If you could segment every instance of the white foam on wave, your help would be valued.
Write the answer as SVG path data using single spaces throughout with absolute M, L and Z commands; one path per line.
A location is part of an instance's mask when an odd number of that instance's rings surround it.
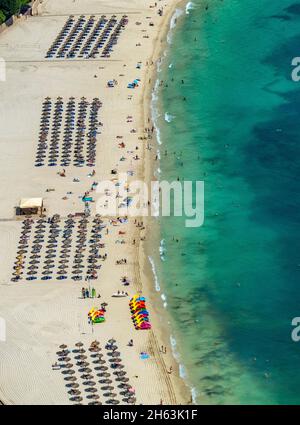
M 171 62 L 168 67 L 169 69 L 173 68 L 173 64 Z
M 188 2 L 186 6 L 185 11 L 187 15 L 189 14 L 191 10 L 193 10 L 195 5 L 194 4 L 193 2 Z
M 167 306 L 167 300 L 166 295 L 162 293 L 161 296 L 161 298 L 163 302 L 163 307 L 166 308 Z
M 164 117 L 166 122 L 171 123 L 175 118 L 176 117 L 172 115 L 167 112 L 165 113 L 165 117 Z
M 173 356 L 177 362 L 179 366 L 179 376 L 188 383 L 186 379 L 187 375 L 185 366 L 181 363 L 181 357 L 177 349 L 177 342 L 175 338 L 171 334 L 170 336 L 170 342 Z M 197 393 L 195 388 L 188 385 L 190 389 L 193 403 L 196 404 L 196 401 Z
M 158 278 L 156 272 L 155 264 L 153 259 L 151 258 L 153 257 L 148 256 L 148 258 L 150 262 L 154 278 L 155 288 L 157 292 L 160 292 L 161 289 L 159 283 Z
M 160 243 L 159 251 L 161 260 L 164 261 L 165 261 L 165 254 L 166 252 L 165 241 L 163 238 Z
M 182 9 L 176 9 L 171 19 L 170 24 L 170 29 L 167 35 L 167 40 L 168 44 L 172 44 L 173 32 L 173 31 L 177 24 L 177 19 L 184 13 Z
M 151 112 L 152 117 L 152 121 L 155 129 L 156 135 L 157 143 L 161 145 L 162 143 L 160 135 L 160 130 L 157 123 L 160 116 L 158 108 L 158 97 L 159 83 L 159 79 L 157 79 L 155 83 L 154 88 L 152 92 Z

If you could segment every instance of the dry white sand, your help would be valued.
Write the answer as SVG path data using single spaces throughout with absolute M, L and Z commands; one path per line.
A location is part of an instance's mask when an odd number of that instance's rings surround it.
M 162 399 L 164 404 L 187 403 L 189 397 L 179 376 L 176 361 L 169 355 L 159 353 L 160 345 L 168 345 L 168 335 L 164 333 L 160 324 L 163 320 L 150 303 L 150 298 L 148 305 L 153 325 L 153 331 L 135 331 L 131 322 L 127 298 L 110 298 L 115 291 L 126 289 L 131 296 L 141 289 L 146 296 L 150 295 L 153 284 L 145 259 L 140 234 L 147 234 L 137 229 L 133 222 L 115 227 L 110 226 L 110 234 L 104 237 L 108 257 L 93 285 L 108 304 L 106 323 L 91 327 L 87 321 L 87 312 L 91 307 L 100 305 L 98 300 L 80 300 L 82 282 L 76 283 L 71 280 L 46 282 L 40 281 L 14 283 L 10 281 L 20 230 L 21 223 L 15 219 L 14 210 L 22 197 L 43 197 L 48 215 L 58 214 L 63 215 L 83 211 L 82 194 L 89 189 L 93 180 L 112 179 L 111 170 L 116 167 L 120 172 L 134 170 L 134 178 L 143 177 L 148 165 L 142 160 L 134 162 L 132 152 L 139 145 L 138 155 L 149 162 L 151 155 L 145 151 L 145 142 L 138 140 L 144 130 L 149 97 L 149 76 L 154 72 L 155 64 L 147 69 L 146 62 L 156 58 L 160 48 L 158 33 L 165 34 L 175 0 L 157 1 L 166 10 L 162 19 L 155 8 L 150 8 L 148 0 L 83 0 L 69 1 L 52 0 L 41 3 L 39 16 L 26 18 L 0 35 L 0 54 L 7 62 L 7 81 L 1 84 L 0 123 L 2 133 L 0 143 L 1 154 L 0 233 L 0 316 L 5 319 L 7 327 L 7 341 L 0 343 L 0 399 L 6 404 L 70 404 L 62 373 L 50 367 L 57 359 L 56 352 L 60 344 L 65 343 L 72 347 L 78 340 L 88 344 L 96 338 L 103 346 L 110 337 L 116 337 L 131 384 L 136 388 L 137 403 L 158 404 Z M 103 104 L 99 116 L 104 125 L 97 143 L 96 175 L 92 179 L 87 175 L 91 170 L 87 168 L 66 167 L 66 178 L 58 176 L 59 167 L 34 168 L 34 164 L 42 102 L 46 96 L 67 98 L 73 96 L 77 99 L 99 97 Z M 129 23 L 113 52 L 110 59 L 58 61 L 45 60 L 44 56 L 69 14 L 114 14 L 128 14 Z M 141 86 L 133 90 L 127 90 L 127 83 L 136 78 L 141 78 Z M 119 280 L 124 274 L 131 279 L 132 284 L 124 289 Z M 116 244 L 119 230 L 125 231 L 125 244 Z M 118 85 L 112 89 L 105 87 L 109 79 L 117 79 Z M 142 351 L 149 353 L 150 359 L 141 361 L 138 354 Z M 115 266 L 116 260 L 127 257 L 127 265 Z M 125 150 L 118 147 L 120 134 L 126 144 Z M 126 346 L 131 337 L 134 341 L 134 347 Z M 135 69 L 138 61 L 142 62 L 142 70 Z M 133 116 L 133 123 L 127 123 L 127 115 Z M 171 375 L 165 371 L 172 365 L 174 370 Z M 96 211 L 96 205 L 92 203 L 92 216 Z M 123 153 L 127 161 L 119 162 Z M 46 192 L 46 188 L 55 188 L 53 192 Z M 79 183 L 72 182 L 74 177 L 80 179 Z M 133 247 L 132 240 L 137 239 L 137 244 Z M 133 127 L 138 133 L 129 133 Z M 67 192 L 73 192 L 64 201 Z M 148 26 L 150 21 L 154 23 L 153 27 Z

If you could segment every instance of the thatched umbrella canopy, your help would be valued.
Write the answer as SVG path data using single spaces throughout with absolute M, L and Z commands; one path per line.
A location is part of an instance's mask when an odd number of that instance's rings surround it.
M 81 354 L 76 356 L 75 355 L 75 359 L 83 360 L 87 359 L 87 356 L 83 354 Z
M 68 391 L 69 394 L 74 395 L 79 395 L 82 393 L 78 390 L 76 390 L 72 389 Z
M 78 401 L 79 402 L 83 400 L 84 399 L 80 396 L 75 396 L 70 399 L 73 401 Z
M 100 398 L 98 394 L 92 394 L 86 397 L 90 398 L 88 399 L 92 399 L 96 400 Z
M 110 399 L 105 402 L 108 404 L 114 404 L 115 405 L 120 403 L 120 401 L 116 399 Z
M 108 367 L 106 366 L 101 366 L 100 365 L 99 370 L 104 371 L 108 370 Z
M 122 383 L 118 385 L 118 388 L 125 389 L 131 388 L 131 385 L 130 384 Z
M 74 376 L 68 376 L 64 378 L 67 382 L 68 381 L 73 382 L 77 380 L 78 379 Z
M 96 384 L 94 381 L 90 380 L 88 381 L 83 382 L 83 385 L 91 386 L 95 386 Z
M 85 374 L 81 375 L 81 378 L 84 379 L 88 380 L 93 378 L 93 375 L 89 374 Z
M 66 369 L 68 370 L 65 370 L 61 373 L 71 375 L 75 374 L 75 371 L 71 369 Z
M 126 375 L 126 372 L 124 371 L 116 371 L 114 372 L 113 373 L 113 374 L 121 377 Z
M 109 359 L 109 362 L 112 363 L 121 363 L 122 362 L 121 358 L 117 357 Z
M 113 344 L 117 341 L 113 338 L 111 338 L 108 342 L 108 343 Z
M 121 382 L 128 382 L 129 380 L 129 378 L 125 377 L 120 377 L 116 378 L 116 381 Z
M 82 342 L 77 342 L 75 345 L 75 346 L 80 348 L 81 347 L 84 345 Z
M 100 390 L 109 391 L 113 390 L 114 387 L 112 386 L 106 385 L 100 388 L 102 389 Z
M 108 355 L 109 356 L 113 357 L 117 357 L 120 356 L 120 352 L 118 351 L 111 351 L 113 352 L 109 352 Z
M 104 364 L 107 362 L 105 360 L 97 359 L 92 361 L 94 362 L 92 363 L 97 364 Z
M 112 382 L 112 380 L 108 379 L 102 379 L 98 381 L 102 384 L 111 384 Z
M 64 366 L 69 369 L 73 367 L 73 364 L 72 363 L 68 363 Z
M 80 372 L 84 372 L 89 373 L 93 371 L 89 368 L 87 367 L 83 367 L 85 368 L 80 369 Z
M 86 392 L 95 393 L 97 392 L 97 389 L 92 387 L 87 388 L 85 390 Z
M 90 352 L 95 352 L 95 353 L 100 351 L 101 349 L 98 347 L 97 346 L 93 347 L 91 346 L 89 349 Z
M 77 363 L 76 363 L 78 366 L 85 367 L 89 366 L 89 363 L 86 361 L 77 361 Z
M 98 373 L 97 376 L 100 377 L 110 377 L 110 373 L 106 372 L 100 372 L 102 373 Z
M 71 382 L 73 383 L 67 384 L 67 387 L 72 388 L 78 388 L 79 386 L 79 384 L 77 383 Z

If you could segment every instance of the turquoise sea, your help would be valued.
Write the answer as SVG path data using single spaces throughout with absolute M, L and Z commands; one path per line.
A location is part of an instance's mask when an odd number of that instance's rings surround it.
M 182 372 L 192 389 L 197 404 L 300 404 L 300 344 L 291 340 L 291 320 L 300 314 L 300 220 L 299 213 L 300 191 L 300 84 L 291 80 L 291 60 L 300 54 L 300 2 L 287 0 L 194 0 L 188 7 L 176 12 L 168 38 L 169 44 L 158 75 L 161 85 L 156 87 L 153 109 L 160 140 L 160 180 L 203 180 L 205 184 L 205 221 L 202 227 L 194 229 L 184 227 L 184 218 L 160 218 L 161 245 L 153 255 L 160 290 L 171 318 L 174 349 L 178 354 Z

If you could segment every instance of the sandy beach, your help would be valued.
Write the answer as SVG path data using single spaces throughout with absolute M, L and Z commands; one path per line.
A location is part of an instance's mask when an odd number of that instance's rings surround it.
M 89 347 L 93 340 L 99 341 L 105 364 L 109 365 L 110 356 L 105 347 L 110 338 L 115 339 L 129 384 L 135 389 L 135 404 L 186 404 L 190 402 L 190 394 L 179 374 L 178 365 L 172 356 L 166 319 L 162 313 L 158 298 L 154 293 L 153 278 L 144 245 L 151 228 L 143 218 L 130 218 L 124 224 L 104 216 L 101 255 L 107 254 L 94 281 L 88 282 L 71 280 L 30 280 L 11 281 L 23 219 L 15 217 L 15 208 L 22 198 L 43 197 L 46 218 L 58 214 L 64 220 L 71 214 L 84 213 L 82 197 L 86 193 L 97 201 L 97 194 L 91 183 L 115 179 L 112 170 L 129 175 L 132 180 L 151 180 L 155 150 L 148 150 L 145 128 L 151 127 L 150 108 L 151 92 L 155 78 L 156 62 L 160 56 L 172 14 L 178 1 L 170 0 L 151 2 L 144 0 L 90 0 L 42 1 L 39 7 L 39 15 L 20 20 L 0 35 L 0 56 L 6 60 L 6 81 L 1 83 L 1 106 L 0 120 L 2 131 L 0 144 L 2 160 L 1 175 L 3 189 L 0 195 L 0 256 L 2 260 L 0 276 L 0 316 L 6 321 L 6 341 L 0 343 L 0 400 L 5 404 L 74 404 L 69 394 L 63 367 L 58 369 L 52 367 L 59 359 L 60 345 L 65 344 L 68 348 L 84 405 L 89 402 L 76 362 L 76 343 L 82 342 L 89 365 L 94 364 Z M 47 96 L 54 102 L 60 97 L 66 102 L 73 97 L 77 103 L 84 96 L 89 103 L 95 98 L 100 99 L 99 119 L 102 125 L 97 138 L 95 163 L 93 167 L 69 165 L 61 176 L 63 166 L 35 166 L 42 105 Z M 109 58 L 45 59 L 45 54 L 70 15 L 78 16 L 127 15 L 128 22 Z M 136 331 L 130 318 L 129 299 L 136 294 L 145 296 L 152 326 L 152 330 Z M 88 322 L 88 312 L 93 307 L 100 307 L 100 303 L 107 303 L 104 323 L 92 325 Z M 99 298 L 82 298 L 81 287 L 94 287 Z M 101 385 L 98 381 L 94 387 L 99 395 L 99 402 L 106 403 Z M 97 215 L 97 202 L 90 202 L 90 221 Z M 124 403 L 113 378 L 112 383 L 118 402 Z M 140 80 L 138 87 L 129 90 L 126 85 L 136 79 Z M 119 291 L 128 292 L 127 297 L 111 297 Z M 121 280 L 125 275 L 130 285 L 124 287 Z M 116 80 L 114 87 L 107 87 L 108 80 Z M 147 359 L 140 358 L 142 351 L 148 355 Z M 167 348 L 167 354 L 162 352 L 161 345 Z M 163 8 L 162 17 L 158 13 L 158 8 Z M 91 373 L 95 378 L 96 374 L 91 365 Z M 126 259 L 126 263 L 116 264 L 122 259 Z M 133 347 L 127 344 L 133 339 Z M 154 134 L 151 143 L 156 143 Z

